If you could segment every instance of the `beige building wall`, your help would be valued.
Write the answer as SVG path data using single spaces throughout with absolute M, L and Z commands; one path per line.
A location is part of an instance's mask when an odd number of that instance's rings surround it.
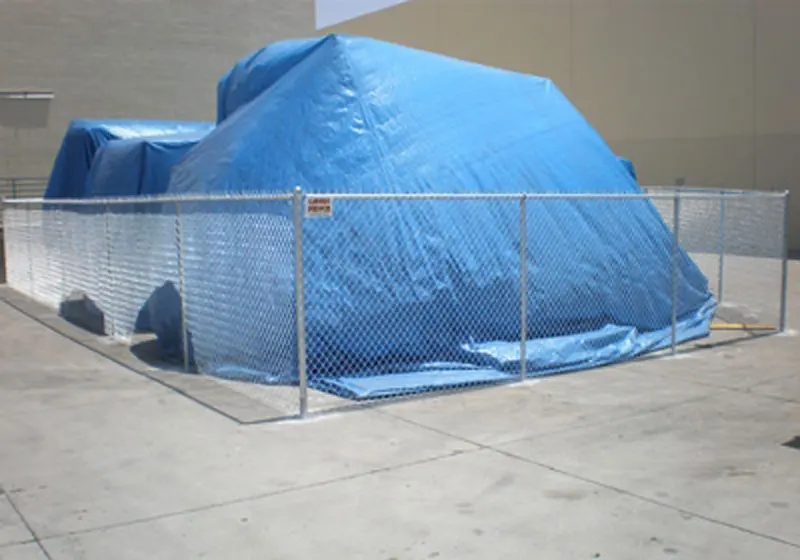
M 216 108 L 216 82 L 240 58 L 269 42 L 314 34 L 314 0 L 0 0 L 0 90 L 42 89 L 55 92 L 53 102 L 0 100 L 0 176 L 47 176 L 68 122 L 76 118 L 133 118 L 215 120 Z
M 619 153 L 633 160 L 643 184 L 673 185 L 682 180 L 688 185 L 793 190 L 791 246 L 800 250 L 800 0 L 416 0 L 336 27 L 335 31 L 376 37 L 496 66 L 551 77 Z

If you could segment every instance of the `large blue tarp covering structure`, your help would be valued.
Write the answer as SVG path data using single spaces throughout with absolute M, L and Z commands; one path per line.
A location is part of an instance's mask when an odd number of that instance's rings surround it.
M 63 139 L 52 170 L 44 196 L 49 199 L 64 198 L 81 198 L 85 196 L 85 185 L 96 154 L 104 145 L 113 140 L 201 133 L 208 132 L 212 126 L 208 123 L 189 121 L 127 120 L 98 120 L 84 119 L 71 122 Z
M 248 103 L 265 92 L 291 69 L 311 54 L 323 43 L 317 39 L 300 39 L 284 41 L 265 46 L 241 60 L 219 81 L 217 91 L 217 122 L 221 122 L 240 107 Z
M 172 193 L 284 192 L 294 184 L 311 193 L 640 193 L 637 183 L 597 133 L 550 80 L 486 67 L 369 39 L 333 35 L 322 39 L 276 44 L 246 58 L 219 82 L 219 126 L 193 148 L 175 169 L 168 189 Z M 335 201 L 333 217 L 305 220 L 304 237 L 308 375 L 313 386 L 345 396 L 366 398 L 468 383 L 490 383 L 516 376 L 520 363 L 520 206 L 518 201 Z M 612 363 L 666 346 L 670 340 L 673 236 L 648 200 L 617 201 L 532 199 L 527 203 L 528 341 L 527 365 L 530 375 L 555 373 Z M 208 226 L 186 228 L 187 261 L 213 259 L 214 265 L 186 270 L 187 306 L 194 358 L 205 371 L 272 382 L 296 382 L 293 233 L 290 202 L 246 203 L 194 210 Z M 681 341 L 707 335 L 716 305 L 705 278 L 686 253 L 679 253 L 678 336 Z
M 182 134 L 113 140 L 101 146 L 95 156 L 85 184 L 84 197 L 103 197 L 148 195 L 153 196 L 166 192 L 172 169 L 198 141 L 214 128 L 210 124 Z

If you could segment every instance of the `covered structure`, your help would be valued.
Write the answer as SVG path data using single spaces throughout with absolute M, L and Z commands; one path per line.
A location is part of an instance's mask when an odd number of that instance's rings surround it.
M 616 362 L 665 346 L 670 339 L 673 237 L 654 207 L 646 200 L 613 201 L 569 199 L 532 201 L 528 206 L 527 255 L 520 263 L 519 204 L 513 201 L 342 201 L 331 218 L 305 221 L 304 229 L 307 353 L 311 385 L 358 399 L 461 384 L 499 381 L 517 375 L 522 358 L 533 375 L 555 373 Z M 174 171 L 168 190 L 172 193 L 284 192 L 295 184 L 312 193 L 593 193 L 640 193 L 634 178 L 597 133 L 550 80 L 487 67 L 369 39 L 333 36 L 270 47 L 246 59 L 221 81 L 219 126 L 194 147 Z M 213 227 L 187 229 L 187 260 L 215 257 L 215 267 L 187 268 L 188 312 L 194 358 L 204 371 L 271 382 L 296 382 L 292 222 L 288 203 L 240 203 L 217 209 Z M 707 335 L 716 304 L 703 275 L 687 255 L 681 251 L 678 293 L 678 336 L 681 341 Z M 528 354 L 520 357 L 520 264 L 528 270 Z
M 209 124 L 180 134 L 128 138 L 108 141 L 98 149 L 86 180 L 84 195 L 90 197 L 153 195 L 163 194 L 167 189 L 172 168 L 179 163 L 188 151 L 213 129 L 213 125 Z
M 91 120 L 84 119 L 72 121 L 67 130 L 54 163 L 45 193 L 45 198 L 53 199 L 62 198 L 83 198 L 86 194 L 86 182 L 97 152 L 112 140 L 144 138 L 153 138 L 178 135 L 196 135 L 206 133 L 214 126 L 210 123 L 189 121 L 123 120 Z

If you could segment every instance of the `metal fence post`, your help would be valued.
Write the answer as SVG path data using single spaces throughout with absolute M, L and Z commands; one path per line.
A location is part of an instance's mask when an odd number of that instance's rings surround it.
M 186 300 L 187 296 L 186 292 L 185 271 L 184 238 L 182 224 L 181 206 L 180 202 L 175 202 L 175 217 L 176 239 L 178 258 L 179 286 L 180 310 L 181 334 L 184 371 L 189 372 L 190 368 L 189 342 L 188 333 L 187 309 Z
M 527 231 L 527 194 L 523 193 L 520 198 L 520 217 L 519 221 L 520 233 L 520 317 L 521 324 L 520 329 L 520 377 L 523 382 L 527 377 L 527 340 L 528 334 L 527 323 L 528 315 L 527 310 L 528 302 Z
M 784 209 L 783 207 L 784 214 L 782 258 L 782 276 L 780 308 L 780 317 L 779 324 L 780 332 L 785 332 L 787 325 L 787 310 L 788 288 L 789 245 L 790 214 L 789 209 L 790 195 L 788 189 L 783 197 Z
M 67 254 L 65 246 L 68 238 L 64 222 L 64 205 L 57 205 L 55 210 L 57 218 L 58 254 L 55 258 L 58 260 L 61 278 L 60 289 L 60 299 L 68 298 L 66 276 L 66 266 Z
M 12 198 L 15 199 L 17 198 L 17 188 L 16 179 L 12 178 L 11 181 L 12 194 Z
M 719 213 L 720 217 L 719 224 L 718 250 L 719 254 L 718 283 L 717 298 L 720 305 L 723 301 L 724 293 L 724 264 L 726 217 L 725 190 L 720 190 L 720 204 Z
M 112 337 L 116 335 L 115 319 L 113 311 L 114 293 L 113 294 L 114 287 L 112 261 L 111 252 L 112 254 L 111 242 L 110 221 L 110 205 L 107 203 L 103 205 L 104 211 L 104 235 L 105 241 L 104 243 L 106 256 L 107 278 L 107 285 L 108 309 L 110 316 L 110 334 Z
M 680 245 L 679 239 L 680 235 L 680 193 L 676 192 L 674 197 L 673 232 L 672 257 L 672 299 L 671 330 L 671 350 L 674 356 L 677 352 L 677 332 L 678 310 L 679 274 L 679 267 Z
M 297 359 L 299 383 L 299 413 L 301 418 L 306 416 L 308 411 L 308 386 L 306 357 L 304 283 L 303 230 L 303 204 L 304 198 L 301 188 L 297 187 L 294 192 L 293 202 L 294 218 L 295 264 L 295 311 L 296 317 Z
M 27 255 L 29 279 L 29 296 L 35 299 L 35 286 L 34 277 L 33 254 L 31 244 L 32 231 L 31 220 L 31 206 L 25 203 L 26 225 L 26 235 Z
M 2 269 L 0 269 L 0 274 L 5 282 L 9 283 L 9 278 L 8 269 L 9 271 L 8 258 L 9 253 L 8 249 L 9 245 L 7 233 L 3 224 L 6 223 L 6 203 L 5 198 L 0 194 L 0 242 L 0 251 L 2 251 L 3 258 Z

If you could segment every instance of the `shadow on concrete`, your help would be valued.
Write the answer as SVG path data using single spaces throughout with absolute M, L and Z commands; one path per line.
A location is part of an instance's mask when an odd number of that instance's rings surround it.
M 796 436 L 796 437 L 789 441 L 783 444 L 783 446 L 800 451 L 800 436 Z
M 105 314 L 93 300 L 86 294 L 82 292 L 73 292 L 70 296 L 60 303 L 59 310 L 59 314 L 62 318 L 70 323 L 91 333 L 102 336 L 105 334 Z
M 137 359 L 151 367 L 172 371 L 182 371 L 182 361 L 174 358 L 166 357 L 161 346 L 154 334 L 138 335 L 132 343 L 130 347 L 131 354 Z
M 67 321 L 51 309 L 4 286 L 0 286 L 0 301 L 12 307 L 25 316 L 86 349 L 97 354 L 130 371 L 154 382 L 240 425 L 263 424 L 295 417 L 273 407 L 268 404 L 222 385 L 213 378 L 205 375 L 186 375 L 182 365 L 176 366 L 159 358 L 160 350 L 153 334 L 135 336 L 132 345 L 115 343 L 107 337 L 93 334 Z M 148 365 L 148 361 L 158 362 L 153 366 Z
M 132 355 L 149 366 L 170 371 L 184 371 L 184 349 L 181 322 L 181 299 L 178 291 L 172 282 L 167 282 L 154 290 L 139 311 L 134 328 L 130 350 Z M 104 312 L 96 302 L 85 292 L 75 291 L 59 304 L 59 316 L 71 324 L 89 333 L 100 336 L 105 336 L 107 329 L 107 320 Z M 190 334 L 188 347 L 189 355 L 190 373 L 194 373 L 193 351 Z
M 141 308 L 136 319 L 135 328 L 135 333 L 154 333 L 158 341 L 157 345 L 153 347 L 148 339 L 148 344 L 143 348 L 138 350 L 149 356 L 153 352 L 160 353 L 159 363 L 176 364 L 183 364 L 185 352 L 182 329 L 182 305 L 181 296 L 178 289 L 173 282 L 167 281 L 152 292 Z M 194 355 L 191 332 L 189 333 L 187 346 L 190 369 L 194 369 Z
M 758 340 L 778 335 L 779 331 L 775 330 L 765 331 L 747 330 L 746 329 L 734 331 L 712 331 L 709 337 L 686 343 L 678 346 L 678 355 L 682 356 L 740 344 Z M 643 355 L 633 359 L 632 362 L 643 362 L 662 359 L 670 352 L 669 348 L 663 350 Z

